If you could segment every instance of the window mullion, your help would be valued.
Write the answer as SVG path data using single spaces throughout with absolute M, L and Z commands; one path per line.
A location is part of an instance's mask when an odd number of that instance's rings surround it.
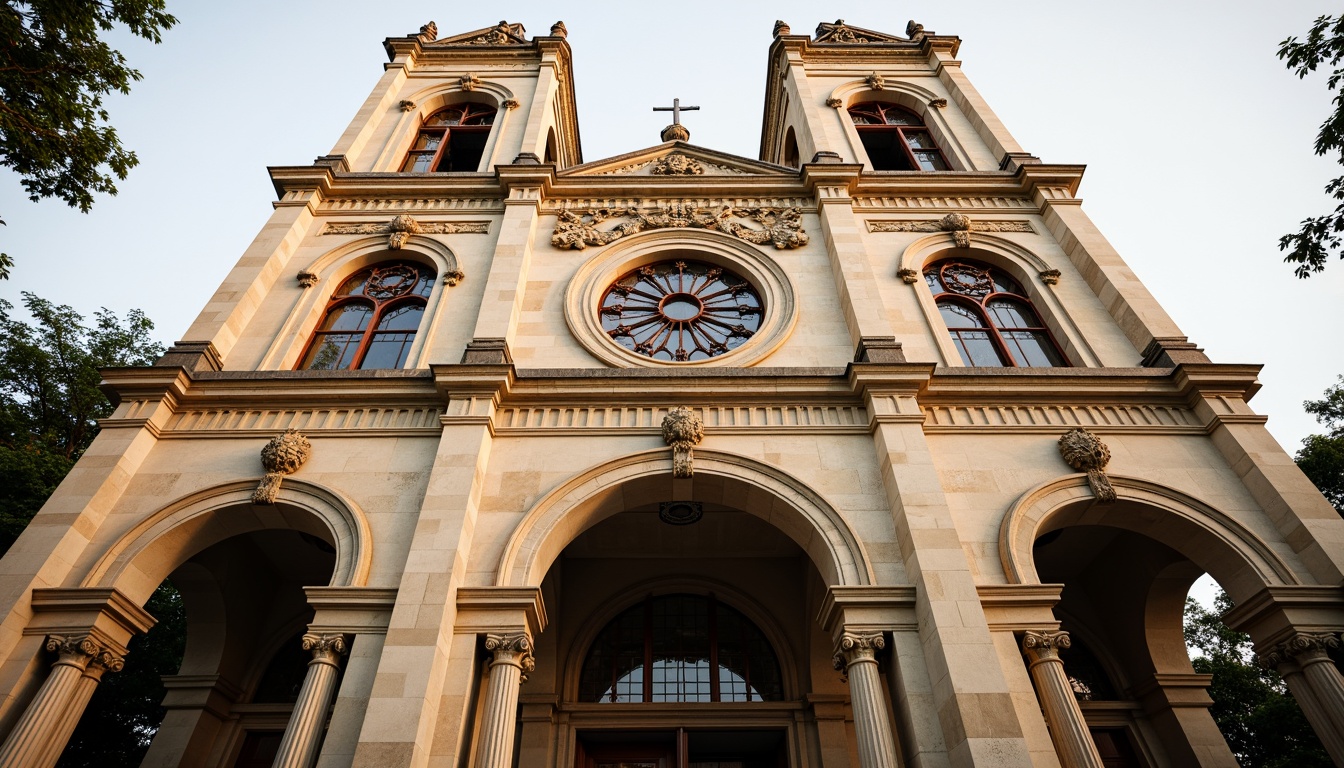
M 721 701 L 719 681 L 718 644 L 717 601 L 712 593 L 709 597 L 708 611 L 710 686 L 711 702 L 717 702 Z
M 442 136 L 439 145 L 429 166 L 430 172 L 437 172 L 440 163 L 444 154 L 448 149 L 451 136 L 451 128 L 445 127 L 442 132 Z
M 382 302 L 374 301 L 374 309 L 360 342 L 353 360 L 348 370 L 356 370 L 360 368 L 379 324 L 384 307 Z
M 643 686 L 643 702 L 652 702 L 653 656 L 652 613 L 652 597 L 645 599 L 643 628 L 644 632 L 644 663 Z

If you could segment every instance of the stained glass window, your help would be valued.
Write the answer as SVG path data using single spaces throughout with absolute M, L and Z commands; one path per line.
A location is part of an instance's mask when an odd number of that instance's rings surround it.
M 465 103 L 444 108 L 425 119 L 401 168 L 402 172 L 474 172 L 478 170 L 483 152 L 496 112 L 495 108 L 473 103 Z
M 431 268 L 413 262 L 393 262 L 380 264 L 361 271 L 346 279 L 335 291 L 299 365 L 298 369 L 325 370 L 401 368 L 406 362 L 434 282 L 435 272 Z
M 924 270 L 925 279 L 935 297 L 940 314 L 964 364 L 968 366 L 1002 366 L 1053 367 L 1068 366 L 1067 361 L 1019 284 L 1002 270 L 974 261 L 953 259 L 935 263 Z
M 665 361 L 680 362 L 704 360 L 736 349 L 751 338 L 759 328 L 763 318 L 763 304 L 755 288 L 736 274 L 713 264 L 679 260 L 646 265 L 621 276 L 606 290 L 599 311 L 602 326 L 612 340 L 634 353 Z
M 896 105 L 880 102 L 868 102 L 850 106 L 849 113 L 874 170 L 914 170 L 937 171 L 952 169 L 920 117 L 912 112 Z

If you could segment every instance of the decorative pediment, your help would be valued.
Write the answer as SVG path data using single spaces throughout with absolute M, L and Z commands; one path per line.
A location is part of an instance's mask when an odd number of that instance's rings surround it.
M 822 23 L 817 26 L 815 33 L 815 43 L 844 44 L 866 44 L 899 42 L 904 43 L 909 41 L 908 39 L 883 33 L 856 27 L 846 24 L 843 19 L 838 19 L 834 24 Z
M 592 162 L 563 171 L 560 175 L 595 176 L 645 176 L 671 178 L 686 176 L 728 176 L 766 174 L 794 174 L 792 169 L 698 147 L 679 141 L 674 141 L 646 149 Z
M 529 45 L 523 24 L 512 24 L 503 20 L 494 26 L 434 41 L 429 44 L 435 47 L 456 46 L 500 46 Z

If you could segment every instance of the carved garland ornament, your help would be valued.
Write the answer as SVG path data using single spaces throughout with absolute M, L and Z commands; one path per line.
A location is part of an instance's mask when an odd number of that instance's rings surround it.
M 678 407 L 669 411 L 662 422 L 661 428 L 664 442 L 673 448 L 673 478 L 689 478 L 693 476 L 693 447 L 703 440 L 703 423 L 689 408 Z
M 271 439 L 261 450 L 261 460 L 266 473 L 252 496 L 253 504 L 268 505 L 273 504 L 278 494 L 284 476 L 294 473 L 310 458 L 312 450 L 311 443 L 296 429 L 287 429 L 284 433 Z
M 1059 438 L 1058 445 L 1061 456 L 1066 463 L 1076 471 L 1087 472 L 1088 481 L 1098 502 L 1105 503 L 1114 502 L 1118 496 L 1104 472 L 1105 468 L 1111 457 L 1109 449 L 1096 435 L 1085 429 L 1075 428 L 1067 432 Z
M 958 213 L 951 213 L 938 220 L 882 221 L 867 220 L 869 232 L 946 232 L 951 235 L 956 246 L 964 248 L 970 246 L 970 232 L 1014 232 L 1035 233 L 1029 222 L 1005 220 L 991 221 L 974 221 L 964 214 Z
M 412 234 L 456 234 L 469 233 L 484 234 L 488 232 L 488 222 L 434 223 L 421 223 L 408 214 L 399 214 L 387 223 L 328 223 L 320 234 L 325 235 L 349 235 L 388 234 L 388 247 L 393 250 L 401 249 Z
M 673 204 L 659 207 L 651 213 L 642 213 L 638 207 L 622 209 L 590 209 L 585 212 L 560 211 L 551 241 L 555 248 L 582 250 L 589 246 L 601 246 L 641 231 L 670 228 L 692 228 L 718 230 L 751 243 L 760 244 L 772 243 L 776 249 L 795 248 L 806 245 L 810 238 L 801 226 L 801 211 L 796 208 L 738 208 L 726 205 L 715 211 L 702 207 L 683 204 Z M 626 220 L 609 230 L 601 230 L 597 227 L 609 219 Z M 743 220 L 757 223 L 762 228 L 752 228 L 743 224 Z

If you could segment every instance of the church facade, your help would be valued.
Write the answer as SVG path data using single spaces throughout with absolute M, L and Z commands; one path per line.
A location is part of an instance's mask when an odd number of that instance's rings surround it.
M 583 161 L 566 27 L 529 38 L 520 24 L 440 37 L 434 24 L 385 42 L 390 64 L 336 146 L 312 165 L 272 168 L 276 210 L 183 338 L 152 368 L 106 370 L 104 386 L 118 406 L 87 453 L 0 564 L 0 766 L 54 766 L 101 680 L 121 670 L 132 639 L 156 623 L 143 604 L 167 580 L 181 595 L 189 626 L 181 670 L 165 679 L 167 713 L 143 765 L 504 768 L 872 768 L 966 766 L 1236 766 L 1182 642 L 1182 607 L 1191 583 L 1209 572 L 1236 603 L 1226 622 L 1252 636 L 1261 661 L 1278 669 L 1337 764 L 1344 764 L 1344 680 L 1334 659 L 1344 621 L 1344 521 L 1301 474 L 1250 407 L 1259 366 L 1213 362 L 1185 337 L 1079 207 L 1082 166 L 1045 164 L 1021 148 L 959 69 L 959 39 L 911 23 L 902 36 L 833 23 L 801 35 L 777 21 L 769 51 L 759 159 L 697 147 L 676 112 L 658 145 L 616 157 Z

